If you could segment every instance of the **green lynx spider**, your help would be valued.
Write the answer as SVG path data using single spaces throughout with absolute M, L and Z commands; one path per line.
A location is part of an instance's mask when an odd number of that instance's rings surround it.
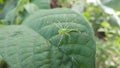
M 70 27 L 66 24 L 68 23 L 64 24 L 64 26 L 59 23 L 56 24 L 56 25 L 58 29 L 58 32 L 61 37 L 60 38 L 58 45 L 59 46 L 62 40 L 64 35 L 68 36 L 69 40 L 71 40 L 70 35 L 69 33 L 72 32 L 80 32 L 76 29 L 71 29 L 67 28 Z

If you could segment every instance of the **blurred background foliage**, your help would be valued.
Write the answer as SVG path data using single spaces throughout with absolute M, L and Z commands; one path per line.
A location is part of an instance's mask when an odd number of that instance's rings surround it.
M 120 6 L 120 0 L 0 0 L 0 25 L 5 24 L 3 25 L 8 25 L 13 24 L 17 25 L 21 24 L 24 19 L 31 14 L 40 9 L 45 9 L 62 8 L 69 8 L 77 12 L 82 14 L 90 21 L 95 33 L 96 45 L 96 67 L 99 68 L 120 68 Z

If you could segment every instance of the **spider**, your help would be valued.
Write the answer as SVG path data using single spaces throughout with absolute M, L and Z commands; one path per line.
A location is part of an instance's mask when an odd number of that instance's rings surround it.
M 71 38 L 69 33 L 72 32 L 79 32 L 78 29 L 70 29 L 68 25 L 67 24 L 67 23 L 62 24 L 60 23 L 56 23 L 58 24 L 54 24 L 57 26 L 58 30 L 58 34 L 61 36 L 58 44 L 59 47 L 62 40 L 65 35 L 68 36 L 68 40 L 70 40 L 67 42 L 70 42 Z

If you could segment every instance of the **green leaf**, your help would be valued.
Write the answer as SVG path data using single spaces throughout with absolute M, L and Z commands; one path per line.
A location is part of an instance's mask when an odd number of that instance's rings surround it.
M 71 64 L 65 62 L 69 62 L 73 64 L 72 67 L 73 68 L 95 68 L 95 43 L 93 33 L 93 31 L 88 21 L 80 14 L 78 14 L 73 11 L 69 9 L 51 9 L 49 10 L 40 10 L 36 12 L 29 17 L 25 20 L 23 21 L 22 25 L 24 25 L 28 26 L 33 29 L 41 35 L 50 42 L 52 46 L 56 47 L 62 54 L 62 55 L 60 54 L 62 56 L 66 55 L 67 58 L 70 58 L 70 60 L 67 60 L 64 56 L 63 59 L 67 61 L 61 61 L 62 63 L 66 63 L 63 67 L 63 65 L 56 65 L 56 64 L 62 64 L 59 62 L 55 64 L 54 64 L 52 64 L 57 66 L 51 68 L 67 68 L 69 66 L 68 68 L 71 68 L 71 65 Z M 60 31 L 64 29 L 66 31 L 62 32 L 64 31 Z M 59 54 L 60 53 L 58 52 L 55 54 Z M 56 55 L 55 57 L 57 57 Z M 58 57 L 57 59 L 59 59 Z
M 0 54 L 2 57 L 6 62 L 8 66 L 8 68 L 50 68 L 47 66 L 50 66 L 50 59 L 48 59 L 50 54 L 49 55 L 50 49 L 50 44 L 41 36 L 31 29 L 28 28 L 24 26 L 16 26 L 12 25 L 10 26 L 0 26 Z
M 49 9 L 50 7 L 50 0 L 31 0 L 31 4 L 32 3 L 36 5 L 41 9 Z
M 24 6 L 26 10 L 29 14 L 31 14 L 36 11 L 40 9 L 34 4 L 30 3 L 28 4 L 27 4 Z
M 105 28 L 111 28 L 110 24 L 107 22 L 105 21 L 101 23 L 101 26 Z
M 6 62 L 8 66 L 8 68 L 59 68 L 57 67 L 62 68 L 69 68 L 73 67 L 70 59 L 68 56 L 61 52 L 60 52 L 59 48 L 55 47 L 56 46 L 51 46 L 49 42 L 47 41 L 49 40 L 46 40 L 40 35 L 31 29 L 28 28 L 24 26 L 11 25 L 9 26 L 0 26 L 0 44 L 1 42 L 0 47 L 0 54 L 2 57 L 1 59 L 6 61 Z
M 15 16 L 15 12 L 16 8 L 13 9 L 7 13 L 3 21 L 4 21 L 4 24 L 15 24 L 15 19 L 14 21 Z
M 15 9 L 16 3 L 17 5 L 18 0 L 11 0 L 10 3 L 6 4 L 2 12 L 0 12 L 0 19 L 3 19 L 9 11 L 11 11 L 14 7 Z

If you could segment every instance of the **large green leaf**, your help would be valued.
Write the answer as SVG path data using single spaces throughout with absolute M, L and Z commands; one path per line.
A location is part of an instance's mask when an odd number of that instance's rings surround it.
M 73 67 L 71 68 L 95 68 L 95 43 L 93 33 L 93 31 L 89 23 L 82 15 L 78 14 L 71 10 L 67 9 L 54 9 L 50 10 L 41 10 L 36 12 L 25 20 L 22 25 L 26 25 L 32 28 L 33 29 L 49 41 L 52 45 L 53 46 L 57 47 L 59 50 L 61 52 L 69 57 L 71 62 L 72 62 Z M 57 67 L 52 67 L 55 68 L 59 68 Z M 65 67 L 63 66 L 64 67 L 59 67 L 61 68 Z M 69 66 L 68 68 L 70 68 Z
M 0 61 L 1 59 L 0 64 L 1 66 L 6 65 L 2 63 L 4 62 L 3 61 L 7 61 L 6 62 L 8 66 L 7 68 L 73 68 L 72 62 L 71 62 L 70 58 L 66 55 L 64 53 L 60 52 L 59 48 L 54 46 L 51 46 L 48 41 L 44 39 L 41 35 L 38 34 L 34 31 L 24 26 L 15 26 L 11 25 L 13 26 L 0 26 L 0 55 L 3 57 L 0 57 Z M 3 68 L 5 67 L 0 67 Z
M 0 26 L 0 54 L 2 57 L 2 59 L 4 59 L 8 65 L 8 68 L 48 68 L 49 64 L 50 65 L 49 61 L 51 60 L 47 59 L 51 56 L 49 56 L 50 48 L 50 44 L 41 36 L 34 31 L 24 26 L 15 26 L 11 25 L 13 26 Z

